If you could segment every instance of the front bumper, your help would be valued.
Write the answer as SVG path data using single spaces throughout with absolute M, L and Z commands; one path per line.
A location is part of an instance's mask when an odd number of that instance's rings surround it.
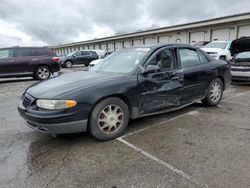
M 250 67 L 236 66 L 231 66 L 231 68 L 232 80 L 237 81 L 250 81 Z
M 27 98 L 30 100 L 30 104 L 31 106 L 33 100 L 36 100 L 29 95 L 24 95 L 18 105 L 18 111 L 20 115 L 25 121 L 26 124 L 33 129 L 40 132 L 50 134 L 68 134 L 82 132 L 86 132 L 87 130 L 87 123 L 88 123 L 87 119 L 79 119 L 79 114 L 76 112 L 63 112 L 65 113 L 59 112 L 46 112 L 33 111 L 29 108 L 29 104 L 26 104 L 25 99 L 23 98 Z

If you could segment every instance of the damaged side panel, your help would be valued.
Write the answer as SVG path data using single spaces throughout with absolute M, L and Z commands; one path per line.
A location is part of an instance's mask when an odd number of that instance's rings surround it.
M 140 95 L 139 104 L 139 111 L 140 115 L 143 114 L 153 113 L 159 111 L 169 110 L 176 107 L 181 106 L 181 97 L 183 93 L 183 72 L 181 68 L 177 70 L 171 70 L 148 74 L 143 74 L 138 76 L 138 87 Z

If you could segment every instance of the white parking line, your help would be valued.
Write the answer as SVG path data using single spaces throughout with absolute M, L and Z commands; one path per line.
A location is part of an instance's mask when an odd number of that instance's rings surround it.
M 202 187 L 208 187 L 207 185 L 199 183 L 196 179 L 188 175 L 184 172 L 180 170 L 168 163 L 164 161 L 163 161 L 139 148 L 132 144 L 121 138 L 117 138 L 118 141 L 126 145 L 131 148 L 150 159 L 167 168 L 171 170 L 175 173 L 178 174 L 192 182 Z
M 231 97 L 229 97 L 225 99 L 222 100 L 222 102 L 224 102 L 232 99 L 243 95 L 250 92 L 250 91 L 247 91 L 240 93 Z
M 116 139 L 118 141 L 133 149 L 141 154 L 163 166 L 171 170 L 175 173 L 180 175 L 192 182 L 202 187 L 208 187 L 207 185 L 199 183 L 196 179 L 188 175 L 184 172 L 178 169 L 167 162 L 163 161 L 139 148 L 123 139 L 125 137 L 133 135 L 149 129 L 153 127 L 161 125 L 166 123 L 177 119 L 183 117 L 187 115 L 193 115 L 197 114 L 197 110 L 200 108 L 197 108 L 197 109 L 169 119 L 158 123 L 152 126 L 147 127 L 133 132 L 127 134 L 123 136 Z M 250 92 L 250 91 L 246 91 L 238 94 L 231 97 L 229 97 L 221 101 L 223 102 L 227 101 L 236 97 L 238 97 Z
M 163 124 L 177 119 L 183 117 L 187 115 L 192 115 L 192 114 L 195 110 L 188 112 L 178 116 L 162 121 L 152 126 L 151 126 L 141 129 L 138 130 L 124 135 L 119 138 L 122 138 L 136 134 L 149 129 L 153 127 L 155 127 Z
M 122 138 L 136 134 L 149 129 L 153 127 L 155 127 L 166 123 L 177 119 L 183 117 L 187 115 L 192 115 L 197 112 L 200 108 L 198 108 L 196 109 L 191 111 L 180 115 L 169 119 L 163 121 L 156 124 L 152 126 L 146 127 L 130 133 L 124 135 L 119 138 Z M 223 99 L 222 102 L 225 102 L 232 99 L 243 95 L 250 92 L 250 91 L 246 91 L 235 95 L 234 96 Z M 217 105 L 220 107 L 221 107 L 221 105 Z

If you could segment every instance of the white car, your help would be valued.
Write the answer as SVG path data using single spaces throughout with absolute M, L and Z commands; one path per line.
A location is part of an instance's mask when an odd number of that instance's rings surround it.
M 103 60 L 101 59 L 96 59 L 98 60 L 93 60 L 89 65 L 90 68 L 95 66 L 97 64 L 101 62 Z
M 230 50 L 231 45 L 231 41 L 214 41 L 206 45 L 202 48 L 202 50 L 208 53 L 208 54 L 216 59 L 222 59 L 220 60 L 230 61 L 232 58 Z

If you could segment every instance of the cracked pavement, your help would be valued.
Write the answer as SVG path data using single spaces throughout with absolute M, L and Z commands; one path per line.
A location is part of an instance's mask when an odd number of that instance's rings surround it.
M 18 114 L 16 107 L 21 94 L 28 86 L 36 81 L 29 79 L 8 79 L 0 80 L 0 183 L 0 187 L 108 187 L 197 187 L 203 185 L 210 187 L 250 187 L 250 114 L 250 85 L 232 85 L 225 95 L 221 104 L 214 108 L 207 108 L 198 103 L 176 112 L 149 117 L 130 122 L 127 134 L 122 139 L 131 144 L 132 148 L 118 140 L 103 143 L 95 140 L 87 133 L 83 133 L 54 137 L 35 132 L 26 126 Z M 199 184 L 188 179 L 162 163 L 169 164 L 196 180 Z M 62 71 L 65 72 L 81 70 L 82 66 Z M 139 148 L 144 152 L 134 149 L 133 147 Z

